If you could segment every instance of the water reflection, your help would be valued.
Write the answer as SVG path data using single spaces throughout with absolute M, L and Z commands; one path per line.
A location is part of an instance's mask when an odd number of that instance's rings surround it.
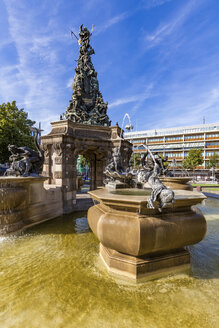
M 199 206 L 206 216 L 208 226 L 206 238 L 197 245 L 190 247 L 192 267 L 190 274 L 182 274 L 144 283 L 135 283 L 108 274 L 98 255 L 99 248 L 97 239 L 89 229 L 85 213 L 67 215 L 29 229 L 19 236 L 0 238 L 0 285 L 1 289 L 0 306 L 0 327 L 24 328 L 29 327 L 49 328 L 96 327 L 122 327 L 173 328 L 178 327 L 205 328 L 217 328 L 219 320 L 217 308 L 219 293 L 218 283 L 219 267 L 218 253 L 219 249 L 219 201 L 214 199 L 207 199 L 203 204 Z
M 91 231 L 89 227 L 87 217 L 83 217 L 81 218 L 77 218 L 75 221 L 75 232 L 79 234 L 83 233 L 87 233 L 87 232 Z

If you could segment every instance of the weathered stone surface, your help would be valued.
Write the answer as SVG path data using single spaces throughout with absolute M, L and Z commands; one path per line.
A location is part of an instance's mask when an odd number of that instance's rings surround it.
M 79 34 L 80 40 L 80 44 L 79 57 L 77 61 L 77 65 L 75 69 L 75 74 L 74 81 L 72 87 L 73 91 L 72 100 L 69 101 L 69 104 L 66 110 L 65 117 L 77 123 L 106 126 L 110 126 L 111 122 L 110 122 L 108 117 L 107 112 L 108 103 L 104 102 L 101 92 L 99 90 L 99 83 L 97 78 L 97 74 L 92 63 L 91 59 L 91 55 L 94 54 L 94 51 L 90 44 L 90 40 L 91 34 L 87 28 L 83 28 L 83 25 L 81 25 Z
M 132 145 L 126 140 L 120 138 L 122 135 L 121 130 L 118 125 L 114 127 L 91 125 L 87 125 L 75 123 L 69 120 L 63 120 L 51 123 L 52 127 L 52 131 L 56 131 L 56 134 L 49 134 L 41 138 L 42 145 L 43 149 L 47 150 L 47 159 L 44 166 L 44 171 L 49 178 L 49 183 L 64 187 L 68 186 L 68 191 L 76 191 L 76 180 L 77 178 L 76 163 L 78 155 L 82 154 L 90 160 L 91 166 L 91 189 L 95 189 L 98 187 L 103 185 L 103 172 L 107 161 L 112 155 L 112 149 L 115 147 L 119 147 L 122 155 L 122 163 L 125 170 L 128 166 L 129 161 L 132 151 Z M 73 197 L 71 202 L 65 198 L 66 188 L 62 188 L 64 213 L 73 211 L 75 206 L 74 201 L 75 194 L 73 193 Z M 116 137 L 112 139 L 112 130 Z
M 104 254 L 101 253 L 110 269 L 110 263 L 113 263 L 113 269 L 117 268 L 122 272 L 121 264 L 123 260 L 127 262 L 125 267 L 130 271 L 134 264 L 128 267 L 129 257 L 136 258 L 136 273 L 135 278 L 138 278 L 137 269 L 137 265 L 139 257 L 145 270 L 141 271 L 141 276 L 157 270 L 163 269 L 170 266 L 176 266 L 187 263 L 189 258 L 183 255 L 178 262 L 179 254 L 175 251 L 182 250 L 186 246 L 200 242 L 204 238 L 206 231 L 206 221 L 202 214 L 191 209 L 191 206 L 199 203 L 207 197 L 197 192 L 175 190 L 175 202 L 168 208 L 164 208 L 162 214 L 159 212 L 157 203 L 155 209 L 146 207 L 148 199 L 144 196 L 128 196 L 110 192 L 105 188 L 100 190 L 90 191 L 91 197 L 100 203 L 90 208 L 88 212 L 88 221 L 91 228 L 105 249 Z M 110 262 L 109 258 L 118 257 L 118 252 L 121 259 L 116 262 L 120 266 L 115 265 L 115 259 Z M 168 265 L 163 264 L 169 256 L 171 260 Z M 157 261 L 155 266 L 149 262 Z M 130 272 L 123 271 L 123 274 L 128 275 Z M 165 260 L 159 257 L 165 255 Z M 110 250 L 116 251 L 113 254 Z M 170 255 L 176 252 L 176 255 Z M 161 262 L 159 267 L 159 260 Z M 134 274 L 132 270 L 131 275 Z
M 135 280 L 142 278 L 151 279 L 159 278 L 169 274 L 175 273 L 182 272 L 190 268 L 190 256 L 189 252 L 183 249 L 181 250 L 171 252 L 167 254 L 159 255 L 152 257 L 144 256 L 136 257 L 121 253 L 111 249 L 107 248 L 100 244 L 100 255 L 104 263 L 109 271 L 118 274 L 122 275 Z
M 62 204 L 62 196 L 61 189 L 56 186 L 43 184 L 48 177 L 0 177 L 0 190 L 1 200 L 5 201 L 0 203 L 0 235 L 5 234 L 12 233 L 27 227 L 61 215 L 63 213 Z

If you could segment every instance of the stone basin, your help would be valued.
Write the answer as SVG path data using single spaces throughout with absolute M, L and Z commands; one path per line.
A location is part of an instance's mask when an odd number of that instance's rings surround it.
M 16 208 L 25 201 L 27 190 L 23 188 L 19 187 L 15 188 L 16 187 L 1 188 L 0 186 L 0 212 L 6 212 L 10 210 L 14 210 Z
M 120 191 L 111 191 L 106 188 L 88 192 L 92 198 L 99 203 L 88 210 L 88 220 L 90 227 L 100 242 L 100 255 L 110 271 L 113 271 L 136 279 L 164 269 L 170 269 L 171 267 L 182 266 L 189 263 L 189 253 L 185 250 L 185 246 L 196 244 L 204 238 L 206 231 L 206 222 L 204 217 L 200 212 L 190 207 L 200 203 L 207 197 L 200 193 L 183 190 L 174 190 L 175 194 L 175 203 L 163 209 L 162 213 L 159 212 L 156 204 L 155 209 L 147 208 L 147 200 L 149 196 L 139 194 L 139 190 L 131 189 Z M 126 195 L 131 191 L 132 195 Z
M 189 190 L 192 191 L 193 189 L 192 185 L 188 184 L 188 183 L 191 179 L 191 177 L 160 177 L 160 179 L 164 185 L 168 188 L 175 189 L 185 190 Z
M 59 191 L 54 188 L 48 188 L 43 184 L 49 177 L 36 176 L 20 177 L 6 176 L 4 177 L 0 177 L 0 235 L 4 235 L 16 232 L 28 226 L 39 223 L 43 221 L 57 216 L 62 214 L 61 197 L 60 189 Z

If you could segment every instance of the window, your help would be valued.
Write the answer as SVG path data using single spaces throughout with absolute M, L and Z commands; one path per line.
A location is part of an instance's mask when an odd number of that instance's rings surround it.
M 213 146 L 219 146 L 219 142 L 215 141 L 216 142 L 208 142 L 207 141 L 206 146 L 210 146 L 208 147 Z
M 219 133 L 212 133 L 214 134 L 210 133 L 212 134 L 208 134 L 207 133 L 206 138 L 219 138 Z
M 150 138 L 149 137 L 148 142 L 158 142 L 163 141 L 163 140 L 162 136 L 161 138 Z
M 130 141 L 133 143 L 145 143 L 145 139 L 136 139 L 134 140 Z
M 186 135 L 184 138 L 185 140 L 190 139 L 188 140 L 195 139 L 202 139 L 205 137 L 202 135 Z
M 172 137 L 166 137 L 165 140 L 168 141 L 175 141 L 182 140 L 182 136 L 174 136 Z

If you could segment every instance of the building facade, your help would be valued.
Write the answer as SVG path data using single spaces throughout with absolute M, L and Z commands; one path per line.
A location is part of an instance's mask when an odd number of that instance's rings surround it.
M 153 130 L 149 130 L 132 132 L 126 132 L 123 136 L 133 144 L 133 151 L 136 153 L 144 153 L 146 150 L 146 145 L 153 153 L 157 152 L 162 154 L 168 156 L 168 161 L 173 164 L 170 166 L 180 166 L 188 154 L 190 149 L 202 149 L 204 164 L 198 168 L 203 169 L 207 168 L 209 159 L 214 154 L 219 155 L 219 123 L 212 123 L 210 124 L 206 124 L 191 126 L 173 128 Z

